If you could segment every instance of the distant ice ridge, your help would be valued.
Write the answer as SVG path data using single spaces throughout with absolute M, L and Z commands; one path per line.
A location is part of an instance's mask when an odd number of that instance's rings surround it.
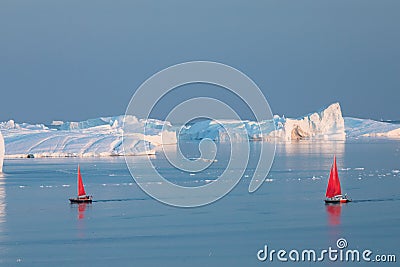
M 345 123 L 346 132 L 347 136 L 352 138 L 365 137 L 383 137 L 396 138 L 400 138 L 400 124 L 397 124 L 385 122 L 381 122 L 368 119 L 360 119 L 356 118 L 344 117 Z
M 4 133 L 6 157 L 25 157 L 29 156 L 38 157 L 80 157 L 103 156 L 134 155 L 155 154 L 155 147 L 161 144 L 176 143 L 176 136 L 169 123 L 157 120 L 140 120 L 133 116 L 118 116 L 116 117 L 107 117 L 78 122 L 65 122 L 57 121 L 48 126 L 41 124 L 32 125 L 25 123 L 18 124 L 11 120 L 7 122 L 0 123 L 0 130 Z M 124 136 L 127 146 L 125 152 L 122 146 L 123 124 L 125 121 L 125 129 L 129 130 Z M 140 132 L 146 126 L 146 135 Z
M 318 112 L 312 113 L 297 119 L 286 118 L 275 115 L 273 119 L 259 122 L 249 121 L 221 120 L 217 122 L 209 120 L 197 122 L 191 125 L 186 126 L 182 128 L 179 134 L 179 138 L 194 140 L 199 140 L 207 138 L 217 141 L 225 141 L 229 140 L 228 131 L 231 135 L 232 141 L 251 140 L 262 140 L 267 141 L 274 138 L 280 140 L 287 141 L 303 139 L 327 139 L 342 140 L 346 138 L 344 120 L 341 111 L 339 103 L 335 103 L 324 109 Z M 229 128 L 229 131 L 224 129 Z M 244 128 L 246 131 L 241 130 Z

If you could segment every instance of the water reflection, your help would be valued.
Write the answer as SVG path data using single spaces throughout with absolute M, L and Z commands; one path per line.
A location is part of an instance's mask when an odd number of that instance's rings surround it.
M 79 203 L 78 206 L 78 220 L 81 220 L 85 218 L 85 212 L 87 207 L 87 203 Z
M 282 160 L 289 169 L 299 165 L 299 160 L 303 170 L 326 170 L 329 172 L 330 165 L 332 164 L 333 156 L 336 155 L 338 166 L 344 166 L 345 142 L 339 141 L 293 141 L 289 143 L 281 143 L 277 144 L 276 155 L 278 157 Z
M 335 154 L 339 157 L 344 155 L 345 149 L 345 141 L 309 141 L 303 140 L 305 141 L 294 141 L 282 144 L 286 153 L 286 154 L 293 155 L 306 154 L 310 155 L 317 154 L 317 155 L 324 154 L 331 155 Z
M 6 196 L 5 187 L 5 177 L 4 173 L 0 173 L 0 232 L 2 232 L 2 225 L 5 223 L 6 219 L 6 204 L 5 200 Z
M 326 204 L 326 209 L 328 217 L 328 222 L 330 226 L 335 226 L 340 225 L 341 221 L 341 214 L 342 204 Z
M 0 241 L 4 241 L 5 237 L 5 232 L 6 214 L 6 199 L 5 180 L 5 175 L 2 173 L 0 173 Z M 4 249 L 3 246 L 0 250 L 4 253 Z M 1 259 L 0 261 L 1 263 Z
M 87 233 L 85 222 L 85 217 L 88 206 L 88 205 L 92 205 L 88 203 L 80 203 L 78 204 L 71 204 L 71 208 L 76 208 L 77 210 L 77 236 L 80 238 L 85 238 L 86 236 L 86 231 Z

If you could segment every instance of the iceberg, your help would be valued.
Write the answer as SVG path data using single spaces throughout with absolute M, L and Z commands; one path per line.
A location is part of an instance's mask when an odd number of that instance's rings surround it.
M 155 154 L 155 147 L 161 144 L 176 143 L 176 135 L 169 123 L 157 120 L 140 120 L 133 116 L 118 116 L 116 117 L 106 117 L 79 122 L 65 122 L 57 121 L 48 126 L 41 124 L 37 124 L 33 125 L 25 123 L 20 124 L 16 123 L 12 120 L 6 122 L 0 123 L 0 129 L 4 134 L 6 153 L 6 157 L 10 158 L 23 157 L 83 157 L 133 155 Z M 122 145 L 123 127 L 124 122 L 129 131 L 124 137 L 127 145 L 124 150 Z M 142 133 L 145 128 L 145 134 Z
M 275 131 L 274 122 L 271 120 L 267 121 L 257 122 L 246 120 L 242 121 L 238 120 L 220 120 L 216 121 L 210 120 L 203 120 L 190 125 L 186 125 L 182 127 L 178 133 L 178 139 L 189 140 L 201 140 L 205 138 L 221 142 L 229 141 L 238 142 L 246 140 L 260 140 L 269 141 L 272 137 L 270 134 Z M 228 130 L 231 135 L 229 137 Z
M 346 137 L 344 119 L 342 115 L 341 108 L 339 103 L 333 103 L 326 108 L 297 119 L 284 118 L 276 117 L 277 125 L 277 129 L 275 135 L 280 139 L 288 141 L 303 139 L 319 139 L 340 140 L 344 140 Z
M 343 118 L 340 103 L 334 103 L 323 109 L 298 118 L 288 118 L 276 115 L 272 119 L 258 122 L 247 120 L 204 120 L 181 126 L 173 126 L 170 122 L 153 119 L 140 119 L 134 116 L 125 116 L 103 117 L 76 122 L 53 121 L 50 125 L 40 124 L 17 123 L 12 120 L 0 123 L 0 164 L 4 157 L 78 157 L 140 155 L 154 154 L 158 146 L 168 144 L 176 144 L 178 139 L 189 140 L 201 140 L 206 138 L 221 142 L 240 142 L 245 140 L 278 141 L 290 141 L 303 139 L 316 140 L 342 140 L 349 138 L 370 137 L 400 138 L 400 124 L 347 117 Z M 125 149 L 122 143 L 124 137 Z
M 228 141 L 231 137 L 231 141 L 256 140 L 268 141 L 274 139 L 285 141 L 304 139 L 326 139 L 343 140 L 346 138 L 344 121 L 339 103 L 335 103 L 318 112 L 312 113 L 300 118 L 294 119 L 282 117 L 275 115 L 273 119 L 259 122 L 251 121 L 226 120 L 214 121 L 209 120 L 201 121 L 182 127 L 179 133 L 179 138 L 193 140 L 199 140 L 207 138 L 217 141 Z M 230 138 L 227 133 L 227 127 L 232 134 Z M 243 132 L 247 133 L 244 136 Z M 242 130 L 244 127 L 245 131 Z

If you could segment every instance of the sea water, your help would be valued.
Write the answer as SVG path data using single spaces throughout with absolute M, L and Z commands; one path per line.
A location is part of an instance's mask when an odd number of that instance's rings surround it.
M 357 141 L 337 142 L 300 142 L 277 144 L 275 160 L 267 179 L 258 191 L 248 194 L 248 186 L 255 166 L 250 162 L 248 170 L 234 190 L 217 202 L 199 208 L 176 208 L 161 203 L 146 195 L 137 185 L 130 175 L 123 157 L 93 158 L 12 159 L 5 160 L 4 173 L 0 178 L 0 266 L 274 266 L 279 265 L 308 266 L 364 266 L 365 262 L 355 262 L 331 261 L 326 258 L 322 261 L 295 261 L 281 262 L 276 255 L 261 262 L 256 255 L 267 246 L 269 251 L 314 250 L 318 253 L 325 248 L 337 249 L 337 240 L 343 238 L 347 243 L 347 249 L 370 250 L 375 254 L 395 255 L 400 262 L 400 141 L 366 139 Z M 221 159 L 213 164 L 204 172 L 192 174 L 173 170 L 160 153 L 151 159 L 161 173 L 168 173 L 170 181 L 181 185 L 194 186 L 205 184 L 219 176 L 224 167 L 223 155 L 229 150 L 220 143 Z M 347 192 L 354 202 L 336 206 L 326 206 L 323 202 L 330 168 L 336 153 L 343 194 Z M 93 195 L 94 203 L 85 205 L 70 205 L 67 198 L 76 196 L 76 171 L 80 164 L 87 193 Z M 396 266 L 397 263 L 375 263 L 380 266 Z M 138 168 L 143 158 L 135 157 Z M 253 151 L 257 151 L 259 143 L 252 144 Z M 189 154 L 197 144 L 189 144 Z M 192 156 L 197 156 L 194 148 Z

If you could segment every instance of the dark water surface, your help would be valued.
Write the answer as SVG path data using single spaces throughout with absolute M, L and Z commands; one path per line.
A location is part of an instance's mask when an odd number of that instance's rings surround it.
M 132 179 L 123 158 L 10 159 L 5 161 L 4 173 L 0 179 L 0 266 L 272 266 L 279 265 L 312 266 L 365 266 L 365 262 L 358 263 L 334 262 L 327 260 L 320 262 L 281 263 L 277 260 L 262 262 L 257 260 L 257 252 L 266 245 L 271 249 L 298 250 L 313 249 L 318 251 L 330 247 L 337 248 L 336 241 L 340 238 L 345 238 L 350 249 L 370 250 L 377 254 L 395 254 L 400 262 L 400 141 L 376 141 L 300 143 L 278 145 L 275 160 L 267 181 L 252 195 L 247 190 L 253 166 L 249 167 L 246 175 L 230 194 L 213 204 L 198 208 L 176 208 L 159 203 L 142 192 Z M 323 202 L 328 176 L 333 154 L 337 154 L 339 173 L 344 193 L 348 193 L 354 202 L 339 206 L 326 206 Z M 182 172 L 169 174 L 173 182 L 191 185 L 204 184 L 218 176 L 224 167 L 224 161 L 220 160 L 205 172 L 192 175 Z M 87 192 L 93 195 L 95 201 L 88 205 L 69 205 L 68 198 L 76 194 L 76 167 L 80 163 Z M 170 168 L 159 155 L 152 159 L 162 172 L 168 173 Z M 399 263 L 368 263 L 368 265 L 395 266 Z M 139 168 L 141 158 L 136 158 Z M 257 150 L 257 143 L 253 143 L 253 148 Z

